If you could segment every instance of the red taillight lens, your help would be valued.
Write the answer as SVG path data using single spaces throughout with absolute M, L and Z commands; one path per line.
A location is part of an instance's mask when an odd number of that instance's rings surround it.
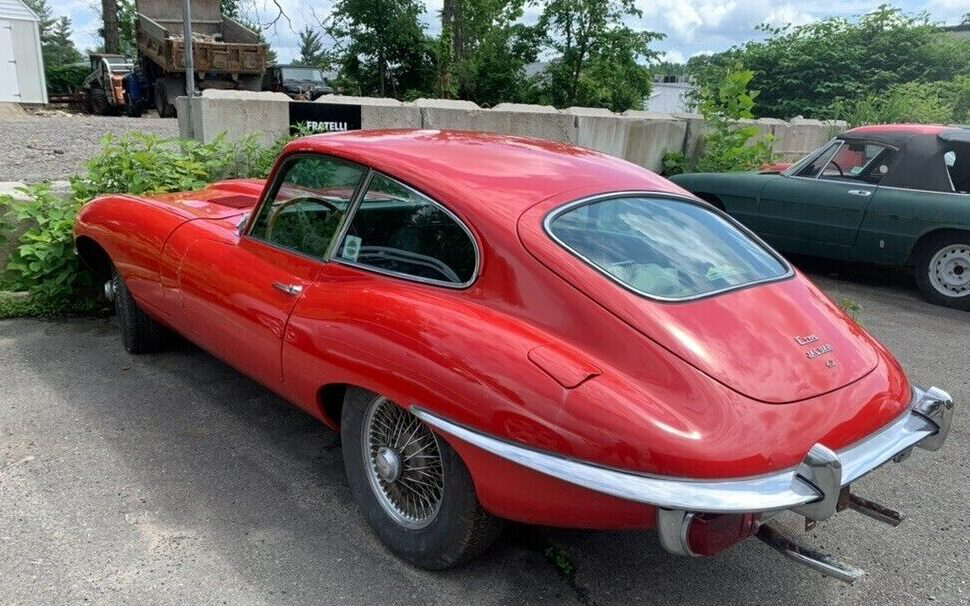
M 745 514 L 694 514 L 687 529 L 687 545 L 694 554 L 704 556 L 711 556 L 751 536 L 757 531 L 760 521 L 760 515 L 753 513 Z

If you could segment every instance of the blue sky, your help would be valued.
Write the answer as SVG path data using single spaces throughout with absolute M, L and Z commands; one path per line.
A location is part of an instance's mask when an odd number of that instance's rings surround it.
M 875 9 L 882 1 L 858 1 L 816 0 L 810 3 L 778 0 L 637 0 L 644 14 L 633 26 L 665 33 L 668 38 L 654 45 L 672 61 L 683 61 L 695 54 L 722 50 L 758 36 L 755 26 L 762 22 L 776 25 L 789 23 L 802 24 L 834 15 L 850 17 Z M 277 0 L 290 18 L 280 20 L 265 33 L 283 62 L 297 55 L 297 33 L 306 25 L 316 26 L 329 13 L 330 0 Z M 74 40 L 81 50 L 97 45 L 98 10 L 101 0 L 50 0 L 54 15 L 68 15 L 74 23 Z M 962 15 L 970 10 L 970 0 L 904 0 L 895 4 L 908 11 L 928 10 L 934 20 L 952 24 L 958 23 Z M 243 11 L 251 15 L 257 15 L 264 24 L 277 14 L 273 0 L 242 0 Z M 437 31 L 437 16 L 442 0 L 425 0 L 427 10 L 424 19 L 431 31 Z M 529 7 L 526 14 L 526 20 L 534 20 L 538 9 Z

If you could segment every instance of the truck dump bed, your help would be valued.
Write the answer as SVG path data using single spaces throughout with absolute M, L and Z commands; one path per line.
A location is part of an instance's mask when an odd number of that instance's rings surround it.
M 220 0 L 193 0 L 192 4 L 193 58 L 195 71 L 200 72 L 226 74 L 262 74 L 266 66 L 266 45 L 260 42 L 258 35 L 238 22 L 221 14 Z M 177 72 L 185 69 L 185 48 L 181 4 L 167 0 L 138 0 L 136 34 L 139 51 L 166 72 Z

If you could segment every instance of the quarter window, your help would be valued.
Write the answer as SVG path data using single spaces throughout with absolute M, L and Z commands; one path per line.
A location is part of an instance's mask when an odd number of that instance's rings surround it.
M 261 208 L 251 231 L 250 235 L 276 245 L 321 259 L 325 258 L 335 235 L 366 172 L 365 168 L 334 158 L 323 156 L 302 156 L 293 161 L 284 169 L 285 173 Z
M 476 267 L 476 250 L 471 236 L 452 214 L 425 196 L 407 186 L 384 175 L 374 174 L 335 257 L 346 262 L 405 277 L 454 285 L 465 285 L 473 279 Z
M 667 198 L 639 196 L 606 199 L 566 208 L 548 220 L 547 228 L 554 238 L 585 261 L 621 284 L 644 295 L 671 300 L 689 299 L 784 277 L 791 271 L 778 257 L 718 214 L 698 204 Z

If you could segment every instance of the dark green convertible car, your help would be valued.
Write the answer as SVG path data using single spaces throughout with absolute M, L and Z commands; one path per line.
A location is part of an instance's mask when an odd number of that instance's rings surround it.
M 672 181 L 734 216 L 781 251 L 851 261 L 914 267 L 917 284 L 927 299 L 938 304 L 970 310 L 970 129 L 921 125 L 881 125 L 850 129 L 780 173 L 693 173 L 674 176 Z

